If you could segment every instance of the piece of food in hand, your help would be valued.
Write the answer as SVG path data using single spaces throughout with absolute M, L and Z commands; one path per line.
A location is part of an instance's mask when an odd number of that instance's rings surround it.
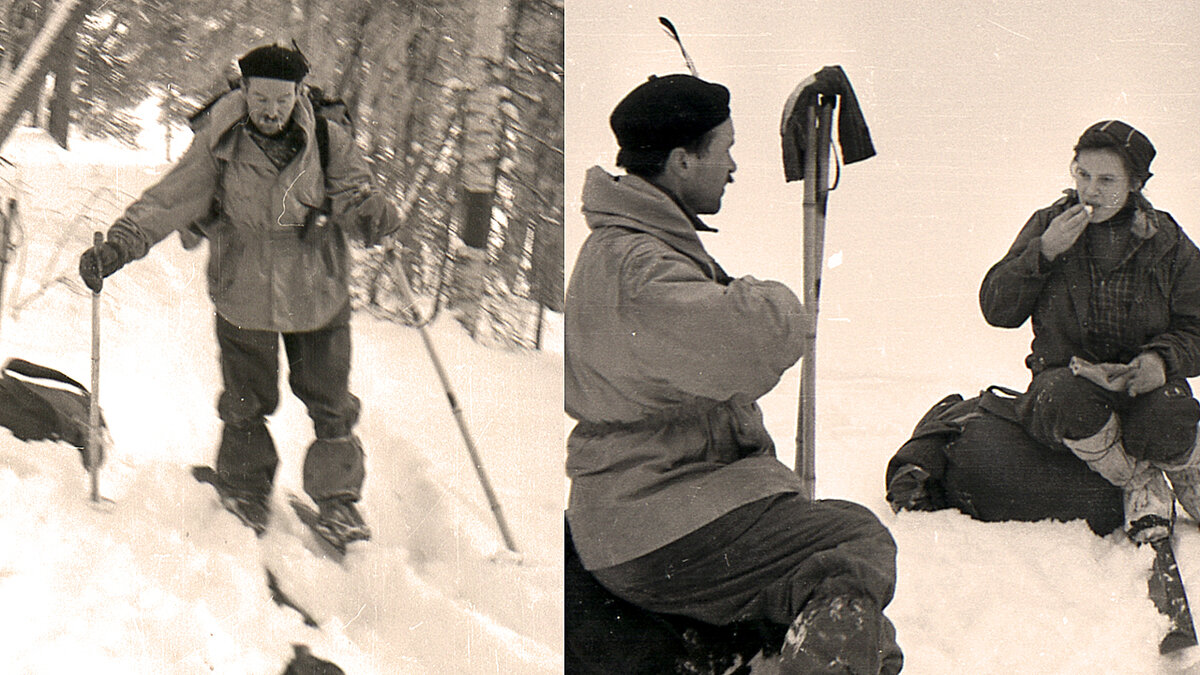
M 1084 209 L 1090 218 L 1094 214 L 1095 206 L 1091 204 L 1084 204 Z

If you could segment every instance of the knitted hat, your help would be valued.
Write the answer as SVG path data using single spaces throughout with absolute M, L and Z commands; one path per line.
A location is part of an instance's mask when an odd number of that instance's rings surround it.
M 1128 124 L 1118 120 L 1105 120 L 1097 123 L 1088 128 L 1080 137 L 1075 150 L 1088 147 L 1113 147 L 1120 152 L 1139 176 L 1143 175 L 1147 178 L 1152 175 L 1149 171 L 1150 165 L 1156 154 L 1155 148 L 1146 136 Z
M 719 84 L 711 83 L 689 75 L 675 74 L 661 77 L 653 76 L 632 91 L 616 106 L 610 117 L 610 124 L 623 154 L 628 152 L 669 150 L 692 143 L 729 118 L 729 89 Z
M 238 64 L 243 77 L 258 77 L 297 82 L 301 82 L 308 72 L 308 62 L 298 49 L 294 50 L 275 44 L 255 48 L 240 58 Z

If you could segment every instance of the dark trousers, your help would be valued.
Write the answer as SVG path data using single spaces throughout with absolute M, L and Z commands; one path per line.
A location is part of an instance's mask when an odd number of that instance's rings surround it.
M 1060 447 L 1063 440 L 1087 438 L 1097 433 L 1113 414 L 1120 419 L 1124 451 L 1133 458 L 1169 463 L 1185 459 L 1195 442 L 1197 424 L 1200 420 L 1200 404 L 1193 397 L 1186 379 L 1171 380 L 1156 390 L 1132 397 L 1123 392 L 1112 392 L 1070 372 L 1069 368 L 1050 368 L 1034 376 L 1027 393 L 1017 405 L 1017 414 L 1033 437 L 1051 446 Z
M 279 459 L 265 420 L 279 406 L 279 343 L 282 338 L 288 362 L 290 387 L 307 408 L 317 439 L 307 450 L 304 468 L 304 489 L 314 499 L 338 495 L 359 496 L 364 476 L 363 452 L 360 443 L 350 435 L 361 409 L 360 400 L 348 391 L 351 349 L 349 320 L 349 306 L 326 327 L 310 332 L 284 333 L 239 328 L 218 315 L 215 323 L 225 390 L 218 400 L 218 414 L 224 425 L 216 466 L 222 478 L 237 488 L 265 494 L 271 490 Z
M 836 500 L 809 501 L 796 494 L 779 495 L 746 505 L 662 548 L 626 563 L 591 571 L 597 580 L 616 596 L 650 611 L 688 616 L 717 626 L 758 619 L 785 626 L 792 623 L 811 599 L 846 594 L 867 596 L 881 611 L 893 598 L 896 576 L 896 546 L 889 532 L 872 512 L 858 504 Z M 883 617 L 881 653 L 899 654 L 893 626 Z

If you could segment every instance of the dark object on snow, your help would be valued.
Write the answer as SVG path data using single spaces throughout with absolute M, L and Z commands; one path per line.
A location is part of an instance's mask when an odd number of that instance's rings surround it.
M 1188 647 L 1197 645 L 1197 638 L 1185 591 L 1169 537 L 1150 542 L 1156 553 L 1148 583 L 1150 596 L 1159 612 L 1171 619 L 1171 627 L 1160 643 L 1160 653 L 1167 654 Z
M 20 359 L 14 358 L 7 361 L 0 376 L 0 425 L 10 429 L 15 437 L 23 441 L 40 440 L 64 441 L 79 450 L 84 466 L 88 468 L 86 450 L 89 432 L 89 418 L 90 396 L 87 388 L 75 380 L 57 370 Z M 103 464 L 103 452 L 98 462 Z M 102 416 L 99 424 L 104 427 Z
M 308 646 L 301 644 L 293 644 L 294 656 L 282 675 L 345 675 L 344 671 L 337 665 L 329 661 L 313 656 Z
M 847 165 L 873 157 L 876 153 L 865 120 L 850 82 L 841 66 L 835 65 L 825 67 L 801 83 L 786 102 L 782 130 L 783 162 L 786 182 L 804 179 L 805 153 L 807 145 L 807 107 L 817 104 L 819 96 L 838 96 L 841 100 L 838 116 L 838 139 L 842 153 L 842 162 Z
M 319 624 L 304 608 L 299 605 L 288 595 L 283 591 L 275 574 L 269 568 L 266 569 L 268 589 L 274 602 L 281 607 L 287 607 L 292 609 L 299 613 L 304 623 L 309 627 L 318 628 Z
M 697 675 L 722 673 L 749 674 L 749 660 L 762 650 L 766 655 L 778 654 L 787 627 L 755 623 L 715 626 L 685 617 L 650 612 L 618 598 L 605 589 L 583 566 L 574 547 L 569 526 L 565 524 L 565 674 L 570 675 L 649 674 L 689 673 Z
M 921 419 L 908 442 L 903 445 L 889 463 L 886 474 L 889 501 L 894 509 L 931 510 L 954 508 L 982 521 L 1086 520 L 1093 531 L 1102 536 L 1123 526 L 1122 492 L 1065 449 L 1046 445 L 1032 438 L 1016 419 L 1015 404 L 1020 394 L 995 385 L 968 401 L 956 394 L 944 398 Z

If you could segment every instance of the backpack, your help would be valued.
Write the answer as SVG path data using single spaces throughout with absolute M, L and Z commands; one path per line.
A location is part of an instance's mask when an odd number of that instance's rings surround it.
M 955 393 L 942 399 L 922 417 L 909 440 L 905 442 L 889 462 L 885 478 L 889 490 L 888 499 L 894 509 L 909 508 L 928 510 L 955 508 L 976 519 L 989 522 L 1013 520 L 1031 522 L 1046 519 L 1065 521 L 1084 519 L 1095 533 L 1103 535 L 1123 526 L 1123 492 L 1096 473 L 1064 447 L 1045 445 L 1028 434 L 1015 411 L 1022 394 L 997 385 L 968 400 Z M 899 503 L 897 485 L 914 465 L 926 473 L 924 497 L 918 505 Z
M 24 441 L 43 440 L 64 441 L 79 450 L 87 467 L 86 448 L 89 432 L 90 393 L 82 384 L 57 370 L 13 357 L 6 362 L 0 375 L 0 425 L 10 430 L 17 439 Z M 101 413 L 101 428 L 105 426 Z
M 341 98 L 328 96 L 320 87 L 305 84 L 302 94 L 308 98 L 314 111 L 314 127 L 320 166 L 323 173 L 327 170 L 330 160 L 329 135 L 329 122 L 346 127 L 353 136 L 353 125 L 348 106 Z M 186 229 L 180 231 L 181 241 L 185 249 L 195 248 L 206 235 L 203 227 L 219 217 L 221 207 L 219 200 L 215 200 L 205 221 L 190 224 Z M 187 118 L 188 126 L 196 133 L 208 123 L 211 111 L 217 102 L 238 88 L 238 81 L 230 81 L 228 89 L 211 99 Z M 327 196 L 320 207 L 310 211 L 301 230 L 301 239 L 306 238 L 312 229 L 331 214 L 331 201 Z

